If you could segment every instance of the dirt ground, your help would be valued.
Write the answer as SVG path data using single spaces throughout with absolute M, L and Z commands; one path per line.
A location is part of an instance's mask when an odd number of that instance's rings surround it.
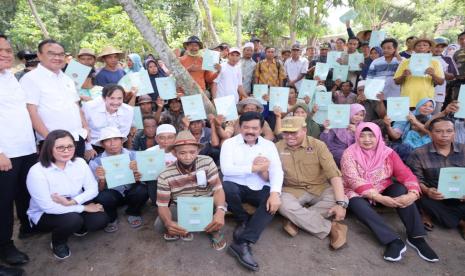
M 119 232 L 109 234 L 101 231 L 80 238 L 72 236 L 69 243 L 72 253 L 71 257 L 61 262 L 54 258 L 49 248 L 50 234 L 40 234 L 26 240 L 16 240 L 16 246 L 30 255 L 31 261 L 23 267 L 29 275 L 157 275 L 249 275 L 253 273 L 243 268 L 226 251 L 218 252 L 212 249 L 205 234 L 196 232 L 194 241 L 190 242 L 179 241 L 166 243 L 153 229 L 156 211 L 153 206 L 144 208 L 144 225 L 138 229 L 130 229 L 122 211 L 119 216 Z M 296 237 L 291 238 L 283 232 L 281 225 L 281 217 L 277 216 L 272 223 L 264 232 L 258 243 L 252 247 L 261 270 L 255 275 L 410 275 L 465 275 L 465 243 L 456 230 L 447 230 L 436 226 L 433 232 L 430 232 L 427 239 L 440 257 L 440 262 L 431 264 L 421 260 L 413 249 L 409 248 L 400 263 L 389 263 L 382 259 L 384 248 L 378 244 L 366 227 L 350 216 L 346 220 L 349 229 L 347 246 L 337 252 L 329 250 L 328 239 L 321 240 L 302 231 Z M 394 211 L 383 214 L 394 229 L 400 233 L 401 237 L 405 239 L 405 229 Z M 232 240 L 232 232 L 235 224 L 232 218 L 228 216 L 225 227 L 225 234 L 228 241 Z

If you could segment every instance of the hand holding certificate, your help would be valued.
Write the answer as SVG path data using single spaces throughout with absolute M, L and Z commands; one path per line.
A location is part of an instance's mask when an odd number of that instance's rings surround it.
M 136 152 L 136 158 L 138 171 L 140 172 L 142 176 L 140 181 L 152 181 L 157 179 L 159 175 L 165 168 L 165 152 L 162 150 L 156 150 L 152 151 L 140 151 Z
M 148 71 L 144 70 L 140 70 L 139 72 L 129 73 L 124 76 L 121 79 L 118 83 L 120 85 L 126 90 L 124 91 L 130 91 L 133 87 L 138 89 L 137 90 L 137 96 L 140 96 L 152 93 L 154 93 L 153 87 L 152 87 L 148 73 Z
M 350 105 L 348 104 L 333 104 L 328 106 L 328 118 L 330 122 L 330 128 L 346 128 L 349 126 L 350 120 Z
M 358 15 L 359 14 L 352 9 L 350 9 L 350 10 L 341 16 L 340 16 L 339 20 L 343 23 L 345 23 L 349 21 L 354 20 Z
M 185 116 L 189 116 L 189 121 L 203 120 L 207 118 L 204 106 L 203 104 L 202 95 L 198 94 L 194 95 L 186 96 L 181 97 L 182 106 L 184 111 Z
M 268 103 L 263 98 L 264 95 L 268 94 L 268 85 L 264 84 L 254 84 L 253 89 L 253 95 L 261 104 L 265 105 Z
M 321 107 L 326 107 L 333 103 L 332 100 L 332 93 L 330 92 L 316 92 L 315 95 L 315 103 L 321 110 Z
M 275 107 L 279 107 L 281 112 L 287 112 L 288 106 L 289 87 L 271 87 L 270 90 L 270 95 L 269 108 L 272 112 Z
M 161 99 L 166 100 L 176 98 L 177 94 L 176 93 L 176 82 L 174 78 L 175 77 L 163 77 L 161 78 L 155 78 L 157 89 Z
M 370 38 L 369 45 L 370 48 L 377 47 L 379 47 L 380 46 L 382 41 L 385 39 L 386 35 L 386 31 L 380 30 L 378 31 L 372 31 Z
M 69 76 L 73 81 L 77 90 L 81 89 L 81 88 L 87 77 L 92 69 L 91 67 L 87 66 L 84 65 L 78 62 L 73 59 L 68 65 L 66 69 L 65 74 Z
M 365 83 L 364 93 L 367 100 L 377 100 L 378 102 L 377 94 L 383 92 L 385 84 L 385 79 L 367 79 Z
M 326 80 L 327 77 L 329 72 L 329 66 L 327 63 L 323 63 L 317 62 L 316 65 L 314 74 L 314 78 L 318 77 L 321 80 Z
M 410 98 L 408 97 L 391 97 L 387 98 L 387 116 L 393 121 L 408 121 L 407 116 L 409 115 L 410 111 L 409 106 L 410 108 Z
M 333 68 L 336 66 L 340 65 L 337 61 L 337 59 L 341 58 L 342 54 L 342 52 L 340 51 L 329 51 L 327 55 L 327 60 L 326 65 L 327 63 L 329 68 Z
M 409 60 L 409 69 L 411 72 L 413 77 L 414 76 L 423 77 L 426 75 L 425 71 L 431 66 L 432 60 L 432 54 L 430 53 L 413 53 Z
M 442 193 L 445 199 L 452 198 L 456 198 L 461 199 L 465 197 L 465 168 L 457 167 L 451 167 L 447 168 L 441 168 L 439 177 L 438 186 L 438 192 Z
M 178 225 L 185 229 L 189 232 L 199 232 L 204 231 L 206 226 L 209 225 L 213 218 L 213 197 L 178 197 L 177 200 Z
M 203 54 L 202 67 L 203 70 L 214 71 L 216 71 L 215 66 L 215 65 L 219 63 L 220 59 L 220 52 L 207 49 L 206 49 Z
M 312 100 L 315 93 L 316 92 L 317 82 L 316 80 L 303 79 L 300 85 L 298 92 L 298 98 L 302 99 L 306 97 L 307 96 Z
M 364 57 L 362 53 L 352 53 L 351 55 L 350 53 L 348 59 L 349 71 L 360 71 L 361 69 L 360 64 L 363 64 L 364 62 Z
M 130 159 L 128 154 L 120 154 L 118 155 L 110 156 L 101 158 L 102 165 L 105 171 L 105 179 L 107 184 L 107 188 L 109 189 L 127 184 L 131 184 L 135 183 L 135 180 L 133 172 L 130 168 Z
M 349 66 L 347 65 L 336 65 L 333 69 L 333 73 L 332 80 L 334 81 L 339 80 L 343 82 L 347 81 L 348 74 L 349 70 Z
M 233 95 L 229 95 L 227 96 L 221 97 L 214 99 L 214 101 L 217 112 L 218 115 L 222 115 L 224 116 L 226 121 L 232 121 L 237 119 L 238 118 L 237 107 L 236 109 L 235 99 Z

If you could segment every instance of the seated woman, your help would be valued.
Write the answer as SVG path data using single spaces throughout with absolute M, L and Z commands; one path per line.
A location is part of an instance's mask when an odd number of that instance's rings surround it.
M 109 222 L 104 231 L 108 233 L 114 232 L 118 230 L 117 217 L 117 208 L 123 205 L 127 205 L 126 213 L 128 216 L 128 222 L 132 228 L 136 228 L 141 226 L 143 221 L 141 215 L 141 211 L 148 199 L 148 193 L 147 186 L 140 182 L 141 175 L 137 170 L 137 164 L 135 160 L 135 153 L 122 147 L 126 138 L 116 127 L 105 127 L 101 132 L 97 145 L 102 146 L 104 151 L 89 163 L 95 177 L 98 181 L 99 193 L 95 201 L 103 205 L 105 211 L 109 217 Z M 102 165 L 102 158 L 121 154 L 128 154 L 131 161 L 130 168 L 134 172 L 135 183 L 115 187 L 109 189 L 106 182 L 105 171 Z
M 83 236 L 89 231 L 94 231 L 104 228 L 108 221 L 108 217 L 103 211 L 102 205 L 90 202 L 98 193 L 97 183 L 92 174 L 91 170 L 83 159 L 75 157 L 75 145 L 73 136 L 69 132 L 62 130 L 54 130 L 47 135 L 40 153 L 39 162 L 30 169 L 27 178 L 27 187 L 31 196 L 30 205 L 27 213 L 32 226 L 39 231 L 52 232 L 52 239 L 51 246 L 54 256 L 59 259 L 69 258 L 71 253 L 66 241 L 73 233 L 79 236 Z
M 431 139 L 429 131 L 425 131 L 424 128 L 422 128 L 417 125 L 413 124 L 410 129 L 405 136 L 403 144 L 408 144 L 408 145 L 415 149 L 431 142 Z M 420 123 L 424 125 L 426 124 L 428 120 L 429 120 L 427 116 L 420 114 L 415 116 L 416 120 Z
M 420 196 L 420 188 L 417 179 L 410 170 L 401 160 L 397 153 L 385 145 L 379 127 L 373 123 L 360 123 L 355 132 L 356 142 L 345 151 L 342 157 L 341 166 L 346 194 L 349 199 L 349 210 L 374 233 L 376 237 L 386 248 L 384 255 L 385 260 L 393 262 L 399 261 L 406 250 L 406 246 L 400 238 L 375 210 L 372 205 L 379 204 L 396 209 L 398 214 L 406 228 L 408 244 L 415 249 L 421 258 L 430 262 L 437 262 L 439 258 L 426 242 L 424 238 L 426 234 L 418 209 L 414 203 Z M 396 177 L 396 182 L 393 182 L 392 177 Z
M 86 158 L 89 160 L 94 157 L 99 153 L 103 152 L 102 147 L 98 146 L 97 142 L 100 136 L 102 129 L 110 126 L 118 128 L 121 133 L 126 137 L 127 137 L 130 131 L 133 120 L 133 107 L 123 103 L 124 93 L 123 87 L 114 84 L 110 84 L 105 86 L 102 92 L 102 98 L 87 102 L 83 106 L 83 111 L 90 130 L 90 141 L 86 145 Z
M 303 103 L 296 103 L 290 110 L 292 116 L 302 117 L 306 119 L 307 129 L 307 136 L 311 136 L 317 139 L 319 139 L 321 131 L 319 126 L 312 118 L 312 114 L 316 113 L 316 107 L 314 107 L 313 111 L 309 112 L 308 104 Z M 275 131 L 275 135 L 278 136 L 281 134 L 281 128 L 282 124 L 281 119 L 281 113 L 275 111 L 276 120 Z
M 350 104 L 350 123 L 347 129 L 329 129 L 330 120 L 326 120 L 323 125 L 325 130 L 320 134 L 320 139 L 325 142 L 334 157 L 336 163 L 340 168 L 340 161 L 343 153 L 346 148 L 354 143 L 355 139 L 354 135 L 356 127 L 364 120 L 365 114 L 365 109 L 362 105 L 358 104 Z

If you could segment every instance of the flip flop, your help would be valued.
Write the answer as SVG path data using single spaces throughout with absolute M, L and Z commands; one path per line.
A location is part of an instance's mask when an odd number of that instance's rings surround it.
M 127 218 L 129 225 L 133 228 L 137 228 L 141 226 L 143 220 L 141 216 L 128 216 L 128 220 Z
M 227 243 L 224 237 L 224 234 L 219 232 L 217 232 L 213 234 L 209 234 L 209 236 L 211 243 L 212 248 L 218 251 L 222 251 L 227 245 Z M 219 247 L 214 247 L 221 244 L 222 243 L 224 244 Z M 214 235 L 218 235 L 217 236 L 215 239 Z
M 193 241 L 194 237 L 195 236 L 191 233 L 189 233 L 185 236 L 181 236 L 181 238 L 180 236 L 181 240 L 191 242 L 189 241 Z
M 179 240 L 180 237 L 176 235 L 171 235 L 167 233 L 164 233 L 163 237 L 165 241 L 175 241 Z
M 430 216 L 427 215 L 423 213 L 421 215 L 423 225 L 424 225 L 425 230 L 429 231 L 433 231 L 434 226 Z

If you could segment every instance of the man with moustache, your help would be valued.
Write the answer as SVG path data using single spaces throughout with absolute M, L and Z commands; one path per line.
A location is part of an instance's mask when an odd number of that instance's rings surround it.
M 240 134 L 225 140 L 222 146 L 220 157 L 221 168 L 224 176 L 223 188 L 225 192 L 228 208 L 233 214 L 237 222 L 233 235 L 233 241 L 229 248 L 229 252 L 238 259 L 241 264 L 252 271 L 259 271 L 259 266 L 252 255 L 250 244 L 256 243 L 264 229 L 269 224 L 280 205 L 280 197 L 283 178 L 283 172 L 278 152 L 273 142 L 264 139 L 260 135 L 264 122 L 262 115 L 256 112 L 245 112 L 239 119 Z M 258 208 L 251 217 L 242 207 L 242 203 L 248 203 Z

